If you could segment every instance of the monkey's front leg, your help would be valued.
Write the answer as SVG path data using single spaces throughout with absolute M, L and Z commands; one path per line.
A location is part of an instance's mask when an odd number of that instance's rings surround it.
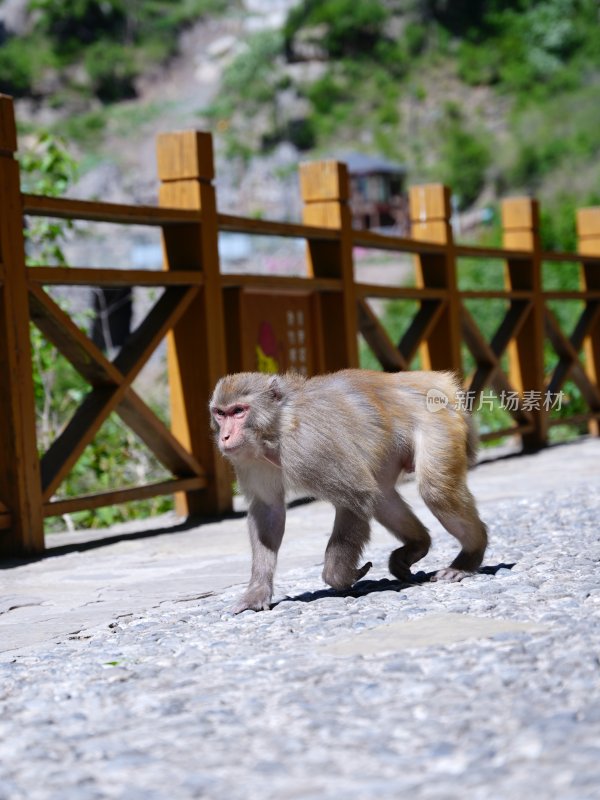
M 358 564 L 363 550 L 369 539 L 370 533 L 369 521 L 344 508 L 337 508 L 333 532 L 326 548 L 324 568 L 322 575 L 324 582 L 336 590 L 348 589 L 368 572 L 373 563 L 368 562 L 358 569 Z
M 255 498 L 250 503 L 248 514 L 248 527 L 252 552 L 252 561 L 251 578 L 247 589 L 232 610 L 236 614 L 249 609 L 257 611 L 269 609 L 273 591 L 273 580 L 278 552 L 284 532 L 286 512 L 284 501 L 271 505 Z

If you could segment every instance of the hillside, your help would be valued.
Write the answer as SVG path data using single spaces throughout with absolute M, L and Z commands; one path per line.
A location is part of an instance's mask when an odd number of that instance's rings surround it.
M 462 208 L 491 203 L 507 193 L 535 192 L 547 210 L 545 230 L 548 245 L 571 246 L 573 226 L 567 221 L 573 206 L 600 200 L 600 40 L 596 0 L 491 0 L 477 4 L 439 0 L 228 0 L 140 0 L 132 11 L 122 0 L 79 0 L 71 5 L 54 0 L 4 0 L 0 5 L 0 89 L 16 94 L 22 135 L 45 127 L 65 138 L 81 166 L 77 195 L 153 202 L 156 196 L 154 137 L 158 131 L 192 127 L 213 130 L 217 144 L 220 207 L 241 213 L 296 218 L 300 212 L 294 171 L 299 159 L 336 155 L 348 148 L 381 154 L 407 164 L 410 182 L 442 179 L 451 185 Z

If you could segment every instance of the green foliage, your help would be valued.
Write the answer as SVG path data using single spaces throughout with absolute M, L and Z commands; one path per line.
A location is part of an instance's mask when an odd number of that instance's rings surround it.
M 22 174 L 22 185 L 25 192 L 50 196 L 61 196 L 77 176 L 77 166 L 75 160 L 68 153 L 63 142 L 44 131 L 37 136 L 30 149 L 19 155 Z M 72 229 L 71 221 L 59 221 L 49 218 L 32 218 L 25 230 L 29 264 L 66 265 L 62 247 L 67 231 Z
M 59 67 L 83 62 L 89 77 L 89 86 L 72 86 L 68 73 L 61 77 L 65 86 L 93 94 L 107 104 L 134 96 L 134 78 L 145 66 L 166 60 L 176 52 L 179 33 L 183 28 L 207 13 L 218 14 L 226 10 L 235 0 L 136 0 L 135 4 L 119 0 L 41 0 L 30 0 L 29 7 L 36 22 L 34 32 L 19 37 L 18 44 L 6 43 L 0 50 L 0 88 L 18 95 L 31 94 L 49 62 Z
M 555 94 L 551 103 L 540 100 L 533 101 L 513 114 L 514 147 L 507 173 L 508 183 L 535 193 L 552 173 L 569 164 L 570 174 L 586 173 L 585 162 L 594 163 L 600 153 L 600 141 L 597 133 L 600 126 L 600 84 L 594 82 L 575 91 Z
M 103 103 L 110 103 L 134 97 L 136 93 L 134 81 L 139 71 L 131 52 L 128 48 L 115 43 L 103 42 L 96 42 L 85 51 L 85 66 L 90 78 L 93 92 Z
M 274 31 L 263 31 L 250 38 L 244 51 L 228 66 L 223 75 L 222 86 L 223 93 L 231 99 L 231 112 L 236 102 L 241 101 L 250 109 L 256 109 L 265 104 L 270 104 L 273 100 L 279 77 L 273 67 L 273 61 L 282 53 L 282 40 L 280 34 Z
M 107 121 L 107 115 L 100 110 L 94 110 L 89 112 L 69 117 L 64 123 L 61 123 L 61 129 L 67 138 L 78 142 L 86 147 L 90 147 L 96 144 L 101 138 L 104 132 Z
M 71 0 L 67 4 L 61 0 L 32 0 L 29 7 L 38 12 L 38 29 L 47 35 L 51 40 L 57 53 L 67 58 L 71 58 L 80 52 L 89 44 L 106 39 L 123 40 L 127 33 L 127 16 L 125 0 Z
M 465 15 L 458 26 L 454 23 L 454 29 L 463 35 L 458 54 L 459 75 L 469 84 L 500 83 L 506 89 L 517 93 L 528 100 L 533 92 L 536 96 L 547 96 L 558 89 L 571 88 L 581 82 L 582 74 L 576 63 L 581 58 L 598 61 L 600 50 L 597 33 L 597 3 L 593 0 L 544 0 L 538 3 L 531 0 L 521 0 L 517 2 L 480 4 L 478 12 L 469 21 Z M 443 15 L 439 19 L 443 24 L 452 25 Z M 464 8 L 464 4 L 458 3 L 457 8 Z
M 491 149 L 484 134 L 467 129 L 461 112 L 454 106 L 446 109 L 446 118 L 442 125 L 443 138 L 440 150 L 440 173 L 443 181 L 449 185 L 458 198 L 460 208 L 466 208 L 474 202 L 483 188 L 487 170 L 491 162 Z
M 34 68 L 28 51 L 17 38 L 12 38 L 0 46 L 0 91 L 18 97 L 29 94 L 32 89 L 34 72 Z
M 362 0 L 358 3 L 354 0 L 304 0 L 290 12 L 284 30 L 287 51 L 292 50 L 294 37 L 303 29 L 323 26 L 324 32 L 320 42 L 332 58 L 338 58 L 365 53 L 381 38 L 389 13 L 384 3 L 379 0 Z
M 318 114 L 328 114 L 334 106 L 351 99 L 347 88 L 344 84 L 341 79 L 335 76 L 332 71 L 328 71 L 320 78 L 316 80 L 307 87 L 306 94 L 314 110 Z

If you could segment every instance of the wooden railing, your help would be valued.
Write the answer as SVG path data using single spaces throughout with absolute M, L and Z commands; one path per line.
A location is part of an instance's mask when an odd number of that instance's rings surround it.
M 9 554 L 36 553 L 44 549 L 43 521 L 46 516 L 176 492 L 178 509 L 181 514 L 223 513 L 231 505 L 231 476 L 223 460 L 217 457 L 208 432 L 206 405 L 215 381 L 228 370 L 223 292 L 233 287 L 311 293 L 322 336 L 316 344 L 315 365 L 319 372 L 359 366 L 359 332 L 385 370 L 408 370 L 418 352 L 422 368 L 462 370 L 465 343 L 476 367 L 465 379 L 465 391 L 479 393 L 486 387 L 515 394 L 559 392 L 568 377 L 578 386 L 588 408 L 569 421 L 588 423 L 597 434 L 600 411 L 600 208 L 578 211 L 579 253 L 543 253 L 540 246 L 538 204 L 528 197 L 503 201 L 504 248 L 467 247 L 453 242 L 448 188 L 440 185 L 416 186 L 410 192 L 412 239 L 352 229 L 349 202 L 349 182 L 345 164 L 330 161 L 303 164 L 299 172 L 304 207 L 302 225 L 238 217 L 217 212 L 211 135 L 197 132 L 168 133 L 158 137 L 159 207 L 146 207 L 35 196 L 21 193 L 12 99 L 0 95 L 0 411 L 0 553 Z M 26 267 L 22 221 L 27 215 L 154 226 L 162 231 L 165 270 Z M 58 500 L 55 492 L 113 410 L 136 433 L 174 477 L 160 483 Z M 51 285 L 156 286 L 166 290 L 111 362 L 43 289 Z M 29 326 L 31 320 L 92 387 L 73 417 L 46 452 L 38 457 Z M 307 242 L 306 276 L 299 277 L 220 274 L 218 232 L 299 238 Z M 415 287 L 364 284 L 354 279 L 356 247 L 413 254 L 416 268 Z M 171 430 L 161 422 L 131 385 L 165 335 L 168 340 Z M 552 420 L 543 403 L 531 409 L 521 404 L 510 411 L 514 423 L 492 436 L 519 435 L 528 449 L 544 446 Z M 504 289 L 460 291 L 456 265 L 461 258 L 495 260 L 504 274 Z M 392 341 L 369 300 L 394 299 L 416 301 L 419 307 L 399 342 Z M 580 265 L 581 287 L 576 291 L 545 291 L 542 285 L 542 262 L 573 261 Z M 465 304 L 472 299 L 504 301 L 505 315 L 489 342 Z M 565 334 L 547 304 L 552 300 L 579 300 L 583 310 L 571 335 Z M 550 341 L 557 359 L 550 374 L 546 374 L 543 350 Z

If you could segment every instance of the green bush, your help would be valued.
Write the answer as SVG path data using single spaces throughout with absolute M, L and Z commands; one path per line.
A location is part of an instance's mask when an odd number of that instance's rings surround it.
M 491 147 L 484 135 L 470 131 L 465 127 L 461 117 L 450 114 L 442 127 L 442 133 L 443 139 L 440 150 L 440 172 L 445 183 L 449 185 L 458 199 L 460 208 L 466 208 L 476 200 L 485 183 L 486 172 L 491 162 Z
M 67 4 L 61 0 L 32 0 L 29 7 L 39 12 L 38 28 L 51 38 L 57 52 L 67 57 L 72 57 L 82 51 L 89 44 L 104 39 L 123 40 L 127 31 L 127 16 L 125 0 L 70 0 Z
M 129 49 L 121 45 L 105 41 L 99 41 L 87 49 L 85 55 L 85 66 L 90 79 L 92 91 L 103 103 L 112 103 L 120 100 L 132 98 L 136 96 L 135 82 L 138 72 L 134 57 Z
M 339 58 L 345 55 L 362 54 L 369 51 L 382 36 L 389 13 L 384 3 L 379 0 L 320 0 L 305 0 L 290 11 L 284 30 L 286 49 L 292 51 L 294 38 L 301 29 L 323 25 L 326 31 L 321 42 L 332 58 Z
M 314 109 L 319 114 L 325 114 L 329 113 L 332 107 L 339 103 L 348 99 L 347 91 L 341 80 L 332 74 L 332 72 L 327 72 L 323 76 L 312 83 L 306 90 L 306 95 Z
M 34 73 L 34 69 L 30 54 L 19 39 L 11 38 L 0 46 L 0 91 L 18 97 L 30 94 L 32 88 Z
M 229 98 L 233 110 L 239 103 L 250 109 L 255 109 L 263 104 L 267 104 L 273 101 L 278 78 L 277 72 L 273 67 L 273 61 L 282 53 L 282 40 L 279 33 L 271 31 L 265 31 L 257 34 L 250 38 L 244 52 L 237 56 L 224 72 L 222 82 L 222 91 Z

